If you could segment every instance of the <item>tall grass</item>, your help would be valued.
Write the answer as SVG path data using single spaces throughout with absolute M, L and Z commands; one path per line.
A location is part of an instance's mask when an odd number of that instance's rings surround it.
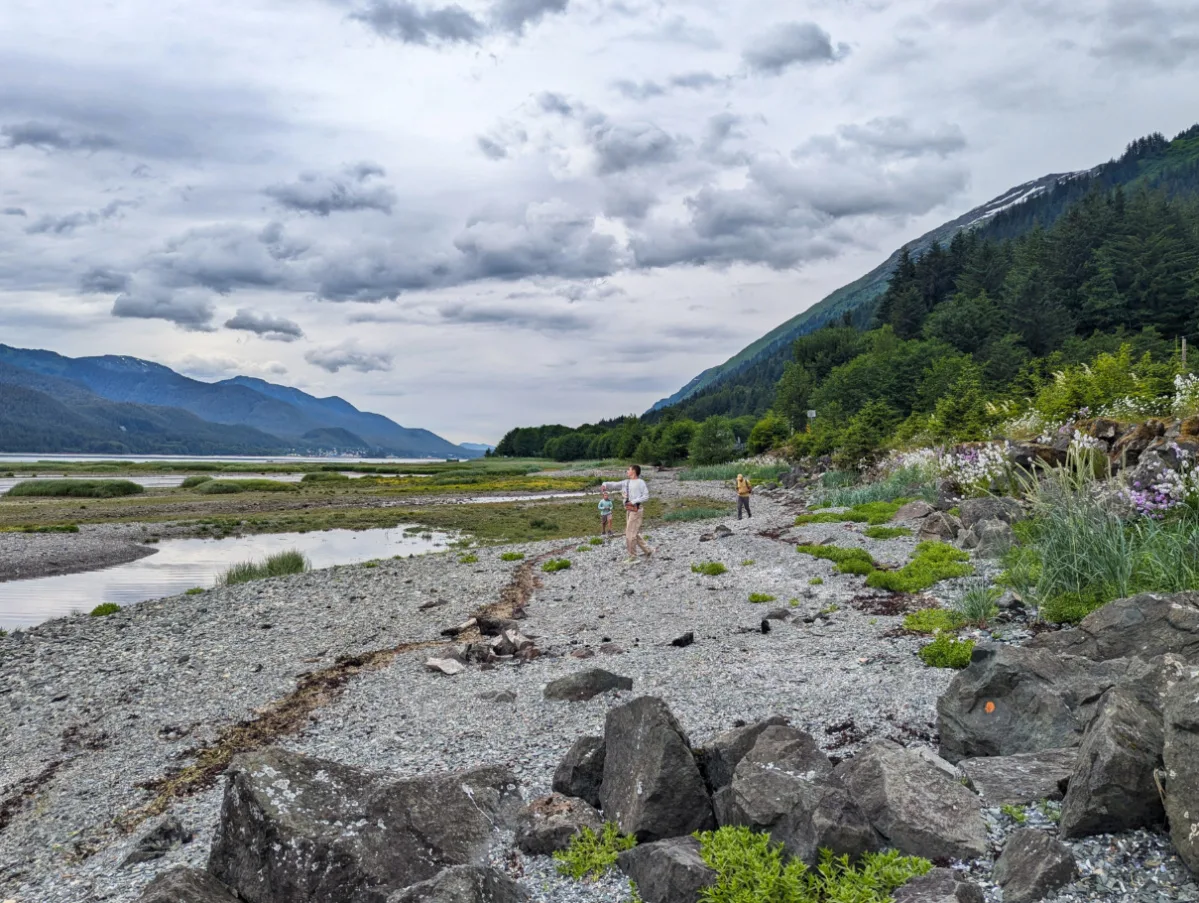
M 13 486 L 6 494 L 11 497 L 59 497 L 82 498 L 111 498 L 135 495 L 144 493 L 144 487 L 131 481 L 123 480 L 87 480 L 59 479 L 57 480 L 34 480 L 21 482 Z
M 204 482 L 195 487 L 195 491 L 202 494 L 236 494 L 246 492 L 294 492 L 299 490 L 297 484 L 265 479 L 244 479 L 240 480 L 212 480 Z
M 307 572 L 311 566 L 309 560 L 300 552 L 293 550 L 274 554 L 259 562 L 248 561 L 233 565 L 222 574 L 218 580 L 219 585 L 230 586 L 250 582 L 256 580 Z
M 692 467 L 680 471 L 678 477 L 679 481 L 725 481 L 735 479 L 738 474 L 742 474 L 753 482 L 763 482 L 776 481 L 782 474 L 791 470 L 788 464 L 752 465 L 735 463 Z
M 810 507 L 851 507 L 872 502 L 889 502 L 902 498 L 919 498 L 929 502 L 935 501 L 937 493 L 936 484 L 929 479 L 927 471 L 918 467 L 899 468 L 883 480 L 856 486 L 825 488 L 817 492 Z

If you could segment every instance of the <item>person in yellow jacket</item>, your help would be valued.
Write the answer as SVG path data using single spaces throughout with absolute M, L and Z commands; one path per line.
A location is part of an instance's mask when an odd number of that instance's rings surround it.
M 750 510 L 749 500 L 752 492 L 752 486 L 749 480 L 741 474 L 737 474 L 736 483 L 738 498 L 738 521 L 742 518 L 742 509 L 748 517 L 752 518 L 752 514 Z

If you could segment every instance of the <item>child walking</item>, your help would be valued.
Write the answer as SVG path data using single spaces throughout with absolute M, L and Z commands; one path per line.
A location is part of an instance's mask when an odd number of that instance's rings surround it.
M 601 536 L 605 536 L 612 535 L 612 519 L 613 503 L 609 497 L 609 492 L 605 490 L 602 498 L 598 504 L 598 507 L 601 520 Z

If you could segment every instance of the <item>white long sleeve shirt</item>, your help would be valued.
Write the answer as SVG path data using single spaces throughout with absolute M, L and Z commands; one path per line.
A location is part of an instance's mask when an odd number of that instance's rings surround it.
M 627 503 L 634 504 L 643 504 L 649 500 L 649 493 L 647 483 L 642 478 L 602 483 L 602 488 L 610 491 L 619 490 L 624 496 Z

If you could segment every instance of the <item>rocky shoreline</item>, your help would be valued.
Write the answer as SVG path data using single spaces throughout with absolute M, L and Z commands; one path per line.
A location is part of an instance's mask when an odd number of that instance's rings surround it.
M 862 591 L 860 578 L 834 574 L 831 563 L 795 553 L 795 544 L 827 541 L 864 547 L 881 563 L 902 564 L 916 539 L 869 540 L 851 525 L 792 526 L 798 498 L 782 493 L 755 497 L 755 519 L 726 522 L 728 533 L 712 540 L 712 523 L 663 525 L 651 529 L 652 560 L 626 566 L 620 540 L 597 547 L 559 541 L 479 550 L 477 563 L 448 554 L 340 568 L 144 603 L 105 619 L 63 618 L 0 641 L 0 706 L 6 726 L 0 747 L 0 898 L 26 903 L 133 902 L 152 879 L 175 865 L 204 867 L 217 824 L 229 754 L 246 741 L 402 778 L 470 768 L 506 767 L 518 778 L 527 799 L 548 793 L 555 767 L 580 736 L 601 734 L 609 711 L 637 696 L 661 697 L 698 746 L 738 724 L 779 716 L 811 735 L 833 761 L 847 759 L 873 741 L 891 739 L 906 747 L 935 747 L 938 702 L 955 672 L 927 668 L 915 655 L 923 640 L 897 630 L 901 619 Z M 1085 879 L 1066 888 L 1060 901 L 1197 899 L 1199 892 L 1163 836 L 1142 832 L 1071 842 Z M 443 631 L 522 589 L 520 630 L 541 654 L 467 666 L 454 678 L 430 671 L 424 664 L 446 641 Z M 536 899 L 559 903 L 614 903 L 628 899 L 627 882 L 617 875 L 586 886 L 558 877 L 543 856 L 505 866 Z M 547 683 L 598 666 L 632 680 L 632 689 L 607 692 L 581 703 L 545 699 Z M 126 861 L 163 818 L 178 820 L 179 837 L 147 861 Z M 1013 828 L 997 809 L 985 809 L 990 855 Z M 547 556 L 570 559 L 571 568 L 547 574 L 530 561 Z M 692 573 L 691 564 L 722 562 L 728 573 L 712 578 Z M 267 723 L 274 734 L 247 739 L 246 726 Z M 502 562 L 499 553 L 511 549 L 527 554 L 525 562 Z M 974 877 L 997 899 L 984 867 Z M 773 603 L 750 604 L 751 592 L 776 597 Z M 936 588 L 941 595 L 957 591 L 951 581 Z M 207 762 L 211 773 L 187 780 Z M 693 642 L 671 645 L 689 632 Z

